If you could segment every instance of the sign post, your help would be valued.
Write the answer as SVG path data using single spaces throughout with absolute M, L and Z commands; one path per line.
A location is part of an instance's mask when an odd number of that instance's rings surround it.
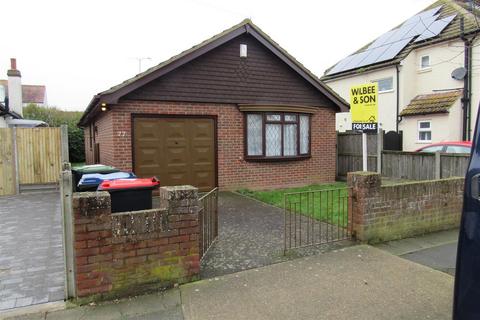
M 378 128 L 378 82 L 359 85 L 350 87 L 350 101 L 352 121 L 352 130 L 358 130 L 362 132 L 362 143 L 363 171 L 368 171 L 368 161 L 367 138 L 367 132 L 377 132 Z

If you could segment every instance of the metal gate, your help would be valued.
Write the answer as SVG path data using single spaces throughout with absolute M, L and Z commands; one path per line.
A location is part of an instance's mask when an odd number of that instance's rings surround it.
M 291 249 L 330 243 L 343 240 L 348 240 L 352 238 L 352 215 L 351 204 L 348 187 L 335 189 L 308 191 L 289 193 L 284 194 L 284 253 Z
M 199 212 L 200 230 L 200 256 L 202 260 L 208 250 L 217 238 L 218 234 L 218 188 L 215 188 L 199 198 L 199 204 L 200 208 Z

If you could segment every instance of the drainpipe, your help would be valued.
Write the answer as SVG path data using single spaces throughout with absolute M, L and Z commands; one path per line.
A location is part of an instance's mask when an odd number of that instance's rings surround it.
M 396 69 L 396 84 L 397 88 L 396 93 L 396 130 L 397 134 L 399 131 L 399 124 L 401 120 L 401 117 L 399 117 L 399 108 L 400 108 L 399 104 L 400 92 L 399 75 L 400 73 L 399 64 L 397 64 L 395 65 Z
M 466 36 L 465 38 L 464 29 L 464 21 L 463 16 L 460 21 L 461 33 L 461 37 L 464 43 L 464 67 L 467 73 L 464 79 L 464 84 L 462 102 L 463 107 L 462 124 L 462 140 L 471 140 L 471 96 L 472 68 L 472 46 L 475 36 L 469 40 Z

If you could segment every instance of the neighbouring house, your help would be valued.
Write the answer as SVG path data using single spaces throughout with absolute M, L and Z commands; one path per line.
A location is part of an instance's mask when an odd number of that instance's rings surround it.
M 35 103 L 41 105 L 45 105 L 46 101 L 46 91 L 45 86 L 22 85 L 21 80 L 21 74 L 17 67 L 15 58 L 11 58 L 11 64 L 10 68 L 7 72 L 8 80 L 0 80 L 0 128 L 13 127 L 29 127 L 46 126 L 46 123 L 42 121 L 23 119 L 23 107 L 31 103 Z
M 348 100 L 350 86 L 378 81 L 379 91 L 379 121 L 385 131 L 403 131 L 403 149 L 409 151 L 415 150 L 426 144 L 451 140 L 471 140 L 480 98 L 480 91 L 475 89 L 480 79 L 477 70 L 480 66 L 479 29 L 480 17 L 478 5 L 471 1 L 451 0 L 439 0 L 395 28 L 387 32 L 327 70 L 321 79 L 343 98 Z M 349 112 L 337 115 L 337 129 L 341 131 L 351 129 Z
M 241 23 L 120 84 L 94 96 L 78 125 L 84 128 L 87 164 L 101 163 L 115 166 L 124 170 L 132 170 L 139 176 L 158 176 L 162 185 L 178 185 L 191 184 L 205 191 L 217 186 L 227 190 L 240 187 L 261 188 L 334 181 L 336 166 L 335 112 L 348 111 L 348 104 L 278 45 L 248 19 Z

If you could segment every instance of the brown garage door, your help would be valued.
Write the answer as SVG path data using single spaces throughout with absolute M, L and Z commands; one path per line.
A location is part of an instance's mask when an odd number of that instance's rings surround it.
M 208 191 L 216 186 L 215 153 L 215 138 L 214 119 L 208 118 L 140 118 L 136 117 L 134 121 L 134 172 L 141 177 L 158 176 L 161 185 L 184 185 L 189 184 L 197 187 L 202 191 Z

